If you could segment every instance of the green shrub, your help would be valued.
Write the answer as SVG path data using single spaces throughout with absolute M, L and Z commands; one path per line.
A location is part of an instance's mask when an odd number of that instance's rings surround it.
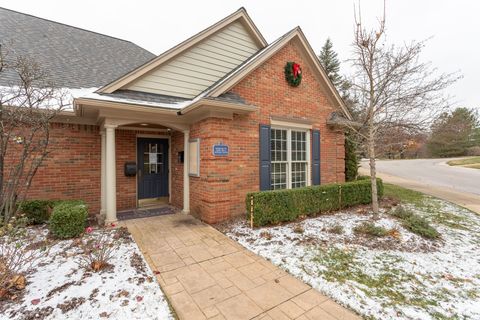
M 404 227 L 408 229 L 414 233 L 428 239 L 437 239 L 440 235 L 438 231 L 430 225 L 428 221 L 422 217 L 417 215 L 413 215 L 406 219 L 403 223 Z
M 409 218 L 415 213 L 411 212 L 413 211 L 407 210 L 402 206 L 400 205 L 396 207 L 395 210 L 391 211 L 391 214 L 396 217 L 403 221 Z
M 80 201 L 62 201 L 54 206 L 49 222 L 49 227 L 51 232 L 55 237 L 63 239 L 75 237 L 79 236 L 84 230 L 88 215 L 88 209 L 84 202 Z
M 50 212 L 52 205 L 52 201 L 46 200 L 28 200 L 21 202 L 19 206 L 20 212 L 24 213 L 27 219 L 28 219 L 28 223 L 35 224 L 40 224 L 44 223 L 48 221 Z
M 387 235 L 388 234 L 388 230 L 383 227 L 379 226 L 376 226 L 374 223 L 370 222 L 363 222 L 363 223 L 357 226 L 353 229 L 355 233 L 357 233 L 371 236 L 376 237 L 383 237 Z
M 433 227 L 430 224 L 426 219 L 416 214 L 410 210 L 408 210 L 401 206 L 398 206 L 391 214 L 401 220 L 403 226 L 407 229 L 416 234 L 428 239 L 436 239 L 440 237 L 440 233 Z
M 356 179 L 357 181 L 360 180 L 369 180 L 370 178 L 370 176 L 366 175 L 358 175 Z
M 352 181 L 356 180 L 358 174 L 359 162 L 357 158 L 356 151 L 356 144 L 353 138 L 354 138 L 352 133 L 349 132 L 345 134 L 345 177 L 346 181 Z
M 74 199 L 72 200 L 51 200 L 52 208 L 58 205 L 62 204 L 79 205 L 85 205 L 85 202 L 82 200 Z
M 264 225 L 296 220 L 299 216 L 306 216 L 315 215 L 324 212 L 334 211 L 343 208 L 361 204 L 367 204 L 371 203 L 371 185 L 369 180 L 363 180 L 337 184 L 330 184 L 293 189 L 285 190 L 268 191 L 249 193 L 246 198 L 247 217 L 250 219 L 250 204 L 252 196 L 253 198 L 253 222 L 255 226 L 260 226 Z M 383 194 L 383 184 L 381 179 L 377 179 L 378 193 L 380 198 Z

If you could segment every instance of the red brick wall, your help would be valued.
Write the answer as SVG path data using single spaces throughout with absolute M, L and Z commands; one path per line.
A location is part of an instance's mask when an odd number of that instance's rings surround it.
M 90 213 L 98 213 L 100 209 L 100 164 L 101 166 L 100 149 L 101 139 L 97 126 L 66 124 L 58 124 L 56 123 L 52 125 L 49 149 L 50 153 L 42 164 L 34 178 L 27 198 L 34 199 L 81 199 L 86 201 L 89 206 Z
M 87 202 L 91 214 L 97 214 L 100 209 L 101 149 L 101 139 L 98 126 L 63 124 L 54 123 L 52 127 L 49 149 L 50 153 L 44 161 L 34 178 L 28 195 L 28 199 L 81 199 Z M 148 132 L 116 129 L 116 137 L 117 211 L 135 208 L 136 204 L 137 185 L 135 177 L 125 177 L 124 172 L 124 162 L 136 161 L 136 140 L 137 134 L 153 134 Z M 178 164 L 176 155 L 178 151 L 177 144 L 183 149 L 183 133 L 172 133 L 172 166 L 172 204 L 181 208 L 183 201 L 183 165 Z
M 328 101 L 322 87 L 304 58 L 295 45 L 290 43 L 239 83 L 231 91 L 238 94 L 245 99 L 247 103 L 260 107 L 260 111 L 247 115 L 235 115 L 233 119 L 210 118 L 194 124 L 191 129 L 191 138 L 201 138 L 201 178 L 191 178 L 191 211 L 207 222 L 212 223 L 224 220 L 231 216 L 245 213 L 245 196 L 247 192 L 259 190 L 259 124 L 270 124 L 270 116 L 305 118 L 313 121 L 313 128 L 321 131 L 321 183 L 344 182 L 344 140 L 343 133 L 330 130 L 326 125 L 326 120 L 330 113 L 336 110 Z M 284 66 L 287 61 L 294 61 L 302 65 L 303 79 L 301 85 L 295 88 L 288 85 L 284 78 Z M 230 154 L 226 157 L 213 157 L 212 146 L 220 142 L 230 145 Z
M 116 149 L 116 173 L 117 181 L 116 179 L 117 197 L 117 210 L 120 211 L 128 209 L 135 208 L 137 204 L 136 203 L 137 186 L 136 177 L 126 177 L 124 173 L 124 162 L 136 162 L 136 138 L 137 132 L 132 130 L 124 130 L 118 129 L 115 131 Z

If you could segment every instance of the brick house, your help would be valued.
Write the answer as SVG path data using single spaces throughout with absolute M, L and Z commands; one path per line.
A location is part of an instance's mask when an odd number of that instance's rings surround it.
M 159 202 L 167 203 L 212 224 L 245 212 L 245 194 L 251 191 L 290 188 L 344 181 L 344 135 L 340 119 L 351 118 L 300 28 L 295 28 L 270 44 L 265 39 L 243 8 L 160 55 L 156 56 L 130 42 L 0 8 L 0 32 L 12 39 L 14 48 L 32 55 L 48 68 L 57 84 L 72 91 L 74 110 L 58 117 L 52 125 L 51 153 L 34 178 L 29 197 L 43 199 L 73 198 L 86 200 L 92 212 L 106 215 L 106 221 L 116 221 L 118 212 Z M 285 68 L 288 61 L 299 65 L 302 77 L 299 86 L 292 86 L 285 78 Z M 9 79 L 0 79 L 0 85 L 5 85 Z

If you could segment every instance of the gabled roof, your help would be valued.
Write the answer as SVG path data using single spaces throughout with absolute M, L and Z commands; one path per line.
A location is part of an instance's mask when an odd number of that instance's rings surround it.
M 293 40 L 297 40 L 300 46 L 303 50 L 307 59 L 309 59 L 321 82 L 324 86 L 330 98 L 334 103 L 336 107 L 340 107 L 348 119 L 352 119 L 351 115 L 334 85 L 333 85 L 310 44 L 309 43 L 300 27 L 296 27 L 267 46 L 255 54 L 241 65 L 225 76 L 200 95 L 207 97 L 217 97 L 224 94 L 259 66 L 271 57 L 281 49 L 288 43 Z
M 311 65 L 319 80 L 326 90 L 327 96 L 334 104 L 335 106 L 340 108 L 350 121 L 352 118 L 337 90 L 331 82 L 321 64 L 307 40 L 300 27 L 296 27 L 279 38 L 253 55 L 240 65 L 193 99 L 183 99 L 181 103 L 174 103 L 172 107 L 178 109 L 180 113 L 202 100 L 209 100 L 226 101 L 242 105 L 246 103 L 242 98 L 228 91 L 259 66 L 275 54 L 291 41 L 297 41 L 299 48 L 303 50 L 305 57 Z M 95 95 L 97 99 L 110 99 L 114 97 L 123 98 L 119 94 L 126 91 L 122 90 L 118 90 L 110 94 L 106 93 L 101 93 L 99 89 Z M 131 100 L 137 100 L 137 104 L 146 105 L 151 103 L 145 99 L 138 99 L 142 93 L 134 94 L 130 93 Z M 152 97 L 162 100 L 167 98 L 154 94 L 146 94 Z
M 237 11 L 204 30 L 200 32 L 172 48 L 163 53 L 157 57 L 134 70 L 124 75 L 112 82 L 99 89 L 97 93 L 112 93 L 116 90 L 123 88 L 128 84 L 138 79 L 149 72 L 159 67 L 170 60 L 193 47 L 203 40 L 236 21 L 240 21 L 245 27 L 254 40 L 260 48 L 267 46 L 267 42 L 261 34 L 243 7 Z
M 52 80 L 57 87 L 76 88 L 100 87 L 152 59 L 156 56 L 131 42 L 56 22 L 26 14 L 3 8 L 0 8 L 0 43 L 4 50 L 8 51 L 11 57 L 17 55 L 27 56 L 33 59 L 44 69 L 49 72 L 49 80 Z M 0 78 L 0 85 L 8 86 L 13 85 L 18 81 L 15 73 L 5 71 Z

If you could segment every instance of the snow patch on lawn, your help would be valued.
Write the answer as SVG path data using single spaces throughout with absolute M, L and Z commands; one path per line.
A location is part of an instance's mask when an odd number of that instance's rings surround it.
M 472 212 L 446 202 L 430 198 L 426 207 L 419 208 L 409 205 L 409 209 L 426 218 L 441 233 L 441 239 L 434 241 L 425 239 L 405 229 L 397 219 L 384 211 L 376 220 L 371 214 L 348 211 L 307 219 L 298 223 L 252 230 L 245 223 L 237 223 L 226 232 L 228 236 L 240 243 L 250 250 L 266 258 L 315 288 L 362 315 L 378 319 L 443 319 L 448 317 L 466 319 L 480 319 L 480 218 Z M 387 229 L 396 229 L 401 237 L 371 238 L 355 234 L 354 227 L 366 221 L 370 221 Z M 343 229 L 340 234 L 331 230 Z
M 21 319 L 30 317 L 37 319 L 123 319 L 127 320 L 136 319 L 174 319 L 167 302 L 152 271 L 148 267 L 143 258 L 139 249 L 130 237 L 116 249 L 113 259 L 109 263 L 113 265 L 113 269 L 96 273 L 87 271 L 78 265 L 81 252 L 74 240 L 59 241 L 50 246 L 48 252 L 36 262 L 32 272 L 26 276 L 27 284 L 21 303 L 15 302 L 9 302 L 2 311 L 0 319 Z M 42 229 L 36 229 L 34 237 L 38 240 L 44 240 L 47 232 Z M 137 264 L 131 262 L 133 256 L 137 257 Z M 99 230 L 95 233 L 110 231 Z M 38 304 L 31 303 L 37 299 Z M 44 317 L 35 316 L 44 314 Z

